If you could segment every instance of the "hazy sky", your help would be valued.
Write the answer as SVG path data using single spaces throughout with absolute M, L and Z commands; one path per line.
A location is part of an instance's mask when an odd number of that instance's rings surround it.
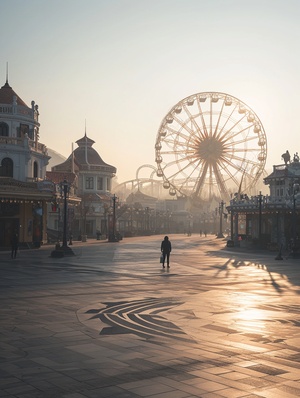
M 9 65 L 9 84 L 29 106 L 32 99 L 40 106 L 40 141 L 65 156 L 71 153 L 72 143 L 83 136 L 86 122 L 88 136 L 96 142 L 94 146 L 104 161 L 117 167 L 118 182 L 133 179 L 139 166 L 146 164 L 155 165 L 155 140 L 161 121 L 172 107 L 182 99 L 195 93 L 215 91 L 231 94 L 244 102 L 256 112 L 264 127 L 268 141 L 267 167 L 269 172 L 273 165 L 282 163 L 281 154 L 288 149 L 292 155 L 300 150 L 299 134 L 300 130 L 300 50 L 300 0 L 93 0 L 0 0 L 1 23 L 0 28 L 0 86 L 5 83 L 7 61 Z

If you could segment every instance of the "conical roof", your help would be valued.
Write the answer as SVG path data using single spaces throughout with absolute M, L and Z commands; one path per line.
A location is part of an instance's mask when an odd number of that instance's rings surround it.
M 24 106 L 28 108 L 28 107 L 24 101 L 18 96 L 9 84 L 7 80 L 6 82 L 0 89 L 0 104 L 5 104 L 10 105 L 13 103 L 13 99 L 15 95 L 17 101 L 17 105 L 19 105 Z
M 89 138 L 85 135 L 81 138 L 75 142 L 79 145 L 68 158 L 66 161 L 60 164 L 53 167 L 53 170 L 57 171 L 60 170 L 72 170 L 73 158 L 74 160 L 74 164 L 75 168 L 80 170 L 86 166 L 98 166 L 102 171 L 106 171 L 112 173 L 116 173 L 116 169 L 115 167 L 104 162 L 101 157 L 98 153 L 92 146 L 95 142 Z
M 116 168 L 104 162 L 99 154 L 92 146 L 95 142 L 89 138 L 88 138 L 85 133 L 85 136 L 75 142 L 78 144 L 78 149 L 77 147 L 74 151 L 74 157 L 77 164 L 82 165 L 107 166 L 106 167 L 110 168 L 109 172 L 110 171 L 114 173 L 116 172 Z M 71 154 L 70 157 L 72 156 Z

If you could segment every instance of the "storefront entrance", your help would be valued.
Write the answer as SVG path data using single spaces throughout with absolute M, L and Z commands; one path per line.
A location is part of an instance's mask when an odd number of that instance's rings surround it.
M 11 246 L 11 239 L 14 232 L 17 232 L 18 236 L 19 234 L 19 219 L 17 218 L 0 218 L 0 249 L 2 250 L 6 250 L 10 248 Z

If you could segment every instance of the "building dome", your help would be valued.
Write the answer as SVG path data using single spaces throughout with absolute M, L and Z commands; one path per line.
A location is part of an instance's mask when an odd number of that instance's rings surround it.
M 73 169 L 76 171 L 86 170 L 91 168 L 95 171 L 103 172 L 107 172 L 113 174 L 117 173 L 115 167 L 104 162 L 98 152 L 91 146 L 96 142 L 91 139 L 85 134 L 82 138 L 76 141 L 78 147 L 71 154 L 66 161 L 52 168 L 53 171 L 63 171 L 61 170 L 70 171 Z
M 104 170 L 112 173 L 116 173 L 116 168 L 104 162 L 101 157 L 98 153 L 92 146 L 95 142 L 89 138 L 85 134 L 82 138 L 76 141 L 78 147 L 74 151 L 74 159 L 77 164 L 83 166 L 99 166 L 106 169 Z M 69 158 L 73 156 L 71 154 Z

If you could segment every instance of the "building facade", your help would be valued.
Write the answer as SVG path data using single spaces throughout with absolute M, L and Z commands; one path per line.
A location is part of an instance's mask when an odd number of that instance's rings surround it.
M 300 249 L 299 239 L 300 233 L 300 165 L 298 153 L 291 158 L 287 150 L 288 157 L 282 156 L 286 163 L 273 166 L 273 170 L 271 174 L 264 179 L 264 183 L 269 186 L 269 190 L 270 194 L 264 195 L 260 194 L 256 196 L 250 197 L 246 195 L 238 195 L 230 201 L 230 204 L 227 209 L 231 216 L 231 240 L 237 242 L 245 240 L 251 243 L 254 242 L 261 246 L 276 250 L 283 248 L 289 250 L 295 248 Z
M 12 234 L 17 232 L 20 244 L 29 247 L 39 247 L 46 239 L 46 203 L 52 200 L 53 194 L 53 184 L 44 181 L 47 166 L 49 159 L 46 146 L 39 142 L 39 112 L 38 107 L 33 100 L 30 108 L 16 93 L 6 79 L 6 83 L 0 88 L 0 249 L 9 247 Z
M 74 175 L 72 186 L 74 195 L 80 198 L 80 203 L 73 207 L 73 213 L 69 223 L 69 230 L 73 237 L 80 240 L 85 239 L 85 237 L 95 237 L 100 234 L 105 237 L 108 233 L 110 215 L 112 211 L 112 197 L 111 193 L 112 179 L 115 176 L 116 168 L 104 162 L 96 150 L 92 147 L 95 142 L 86 135 L 76 141 L 77 147 L 70 155 L 66 161 L 53 167 L 51 172 L 47 172 L 47 178 L 52 181 L 54 173 L 56 181 L 60 178 L 57 176 L 61 175 L 61 181 L 68 175 Z

